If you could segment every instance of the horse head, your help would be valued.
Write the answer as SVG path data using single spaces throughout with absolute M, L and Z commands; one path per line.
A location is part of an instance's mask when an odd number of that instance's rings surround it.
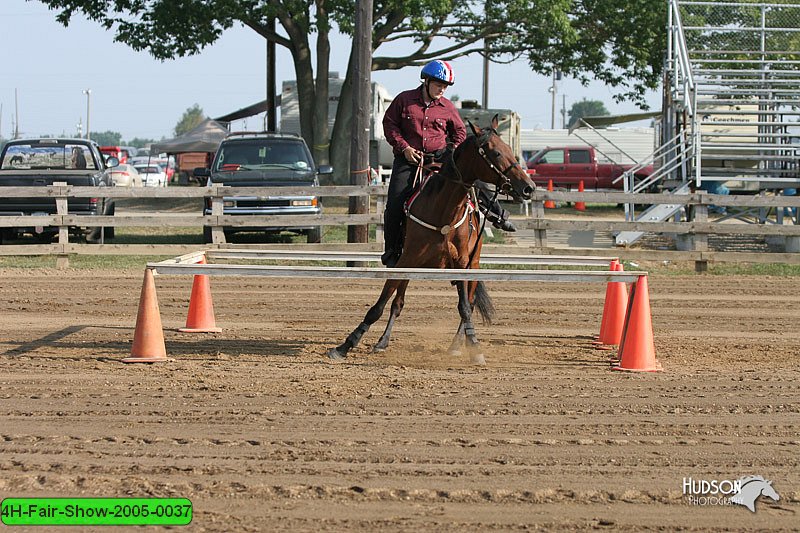
M 466 159 L 464 163 L 456 166 L 470 170 L 461 172 L 464 176 L 469 175 L 473 182 L 478 179 L 496 185 L 499 191 L 510 195 L 517 201 L 530 199 L 535 189 L 535 185 L 521 166 L 511 148 L 497 133 L 498 115 L 495 114 L 489 127 L 480 129 L 468 121 L 474 136 L 459 146 L 460 156 L 459 160 Z M 470 156 L 466 156 L 467 146 L 474 146 L 477 150 Z
M 755 503 L 758 497 L 762 495 L 777 501 L 781 498 L 772 486 L 772 482 L 764 479 L 762 476 L 748 476 L 740 479 L 739 482 L 741 487 L 738 493 L 731 497 L 731 503 L 742 505 L 748 508 L 751 512 L 755 512 Z

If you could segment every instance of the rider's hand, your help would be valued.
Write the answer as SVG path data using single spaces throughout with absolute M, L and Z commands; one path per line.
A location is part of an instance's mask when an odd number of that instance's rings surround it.
M 410 163 L 417 164 L 421 161 L 421 153 L 412 147 L 408 145 L 403 151 L 404 156 Z

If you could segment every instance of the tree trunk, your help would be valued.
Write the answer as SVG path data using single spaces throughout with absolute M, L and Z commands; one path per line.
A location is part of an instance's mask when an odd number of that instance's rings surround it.
M 311 148 L 315 163 L 320 165 L 329 163 L 330 138 L 328 125 L 329 103 L 329 76 L 330 54 L 329 27 L 327 13 L 324 8 L 324 2 L 317 0 L 317 25 L 318 33 L 316 47 L 317 54 L 316 79 L 313 122 L 313 133 L 314 141 Z
M 334 170 L 333 178 L 336 185 L 349 185 L 350 139 L 352 128 L 352 101 L 354 49 L 352 47 L 345 78 L 341 90 L 331 140 L 331 159 Z

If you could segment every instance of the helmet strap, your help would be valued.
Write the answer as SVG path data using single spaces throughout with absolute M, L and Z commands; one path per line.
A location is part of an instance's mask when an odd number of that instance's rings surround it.
M 430 93 L 429 87 L 430 83 L 430 77 L 426 77 L 424 81 L 425 94 L 426 94 L 429 101 L 428 101 L 426 105 L 431 105 L 431 104 L 434 100 L 434 99 Z

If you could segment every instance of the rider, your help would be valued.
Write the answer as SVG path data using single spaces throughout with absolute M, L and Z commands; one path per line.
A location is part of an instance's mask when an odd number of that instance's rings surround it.
M 447 143 L 458 146 L 466 137 L 466 129 L 457 110 L 451 101 L 444 97 L 445 88 L 454 84 L 453 70 L 448 62 L 436 60 L 425 65 L 421 72 L 422 84 L 417 88 L 402 92 L 392 101 L 383 118 L 383 129 L 388 142 L 393 147 L 394 157 L 384 217 L 385 251 L 381 258 L 384 265 L 391 267 L 395 265 L 402 251 L 402 226 L 404 218 L 404 202 L 409 197 L 413 184 L 413 176 L 422 158 L 426 156 L 427 162 L 434 161 L 441 162 Z M 498 228 L 508 231 L 517 231 L 507 218 L 508 214 L 495 200 L 486 217 Z M 483 188 L 478 186 L 479 197 L 486 205 L 492 202 Z

